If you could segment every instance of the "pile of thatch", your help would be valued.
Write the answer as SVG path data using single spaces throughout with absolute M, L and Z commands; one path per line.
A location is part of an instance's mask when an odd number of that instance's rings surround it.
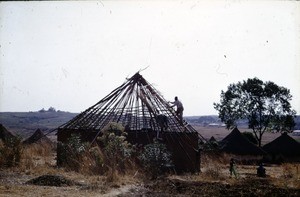
M 68 179 L 63 176 L 59 175 L 43 175 L 36 178 L 30 180 L 25 183 L 30 184 L 44 186 L 54 186 L 58 187 L 65 186 L 71 186 L 77 184 L 73 181 Z

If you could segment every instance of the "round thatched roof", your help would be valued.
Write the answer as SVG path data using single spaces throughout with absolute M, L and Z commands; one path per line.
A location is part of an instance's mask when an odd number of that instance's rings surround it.
M 52 141 L 46 136 L 44 134 L 40 129 L 37 129 L 30 137 L 23 141 L 25 142 L 22 143 L 26 144 L 41 143 L 53 144 L 52 143 Z
M 240 131 L 236 128 L 234 128 L 231 133 L 226 136 L 220 143 L 221 150 L 225 152 L 234 154 L 243 155 L 262 155 L 266 153 L 260 148 L 251 142 L 245 137 L 242 135 Z
M 267 153 L 275 155 L 279 155 L 280 154 L 284 156 L 300 156 L 300 143 L 299 143 L 285 132 L 282 135 L 275 139 L 271 142 L 263 146 L 263 148 Z
M 16 136 L 14 135 L 9 131 L 1 124 L 0 125 L 0 139 L 4 141 L 5 141 L 10 138 L 16 138 Z

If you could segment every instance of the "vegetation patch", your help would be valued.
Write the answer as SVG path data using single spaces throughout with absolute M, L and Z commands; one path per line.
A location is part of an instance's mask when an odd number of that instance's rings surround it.
M 154 141 L 154 143 L 146 145 L 143 151 L 139 157 L 140 161 L 141 160 L 147 174 L 148 173 L 152 178 L 156 178 L 159 174 L 160 176 L 168 166 L 172 166 L 171 153 L 169 152 L 164 144 L 157 142 L 159 141 Z
M 9 138 L 4 141 L 0 143 L 0 167 L 11 167 L 18 166 L 20 162 L 23 149 L 20 137 L 16 137 L 12 138 Z

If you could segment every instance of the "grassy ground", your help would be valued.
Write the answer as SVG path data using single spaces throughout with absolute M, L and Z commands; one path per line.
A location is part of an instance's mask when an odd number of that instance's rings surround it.
M 146 177 L 139 171 L 134 171 L 125 175 L 118 175 L 118 178 L 113 181 L 109 181 L 108 177 L 99 175 L 87 174 L 83 172 L 74 172 L 61 168 L 57 168 L 55 164 L 55 153 L 48 148 L 43 148 L 37 145 L 33 145 L 24 149 L 22 160 L 18 167 L 8 168 L 2 168 L 0 172 L 0 196 L 86 196 L 300 196 L 300 164 L 266 165 L 267 174 L 267 178 L 260 178 L 256 177 L 256 165 L 244 165 L 237 163 L 238 178 L 231 177 L 229 173 L 229 161 L 232 155 L 224 155 L 206 154 L 202 155 L 202 160 L 201 173 L 197 174 L 189 174 L 179 175 L 171 174 L 151 180 Z M 55 181 L 56 184 L 63 179 L 71 181 L 72 184 L 63 184 L 59 186 L 29 184 L 27 182 L 44 175 L 50 175 L 61 178 Z M 48 184 L 52 181 L 48 179 Z
M 112 180 L 107 176 L 84 172 L 75 172 L 56 167 L 56 155 L 54 150 L 45 145 L 31 145 L 23 149 L 20 166 L 0 169 L 0 196 L 81 196 L 300 196 L 300 163 L 287 163 L 280 165 L 270 165 L 266 164 L 267 178 L 260 178 L 256 177 L 256 162 L 251 165 L 247 165 L 237 162 L 238 179 L 229 175 L 229 161 L 232 155 L 218 155 L 211 153 L 202 155 L 201 173 L 197 174 L 186 174 L 180 175 L 172 174 L 152 180 L 148 178 L 138 169 L 123 175 L 118 174 L 116 179 Z M 63 184 L 59 186 L 28 184 L 29 181 L 44 175 L 51 175 L 61 179 L 55 179 L 56 183 L 59 181 L 69 181 L 73 184 Z M 230 132 L 223 128 L 210 128 L 200 127 L 196 129 L 208 140 L 212 135 L 218 139 L 222 139 Z M 269 133 L 265 135 L 264 143 L 271 141 L 280 135 Z M 235 157 L 239 160 L 243 158 Z M 54 180 L 46 180 L 49 182 Z

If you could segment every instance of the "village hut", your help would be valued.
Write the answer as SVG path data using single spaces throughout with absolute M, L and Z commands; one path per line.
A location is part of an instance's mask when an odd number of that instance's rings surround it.
M 251 142 L 245 137 L 242 134 L 237 128 L 234 128 L 231 132 L 230 134 L 229 134 L 219 143 L 221 151 L 238 155 L 264 155 L 265 153 L 263 150 Z
M 300 143 L 298 142 L 287 134 L 288 133 L 284 132 L 278 137 L 272 141 L 267 144 L 266 143 L 263 147 L 263 151 L 264 150 L 271 156 L 273 161 L 276 160 L 280 159 L 284 160 L 284 159 L 288 160 L 293 159 L 291 160 L 296 159 L 300 160 Z
M 39 129 L 37 129 L 30 137 L 23 141 L 23 143 L 28 145 L 31 144 L 45 144 L 43 145 L 47 144 L 51 146 L 53 146 L 53 142 Z
M 145 145 L 151 143 L 157 138 L 164 143 L 172 154 L 176 172 L 200 172 L 200 156 L 198 144 L 204 138 L 190 125 L 185 121 L 181 122 L 170 105 L 157 90 L 138 73 L 136 73 L 117 88 L 97 103 L 81 113 L 65 124 L 58 128 L 57 136 L 58 142 L 65 142 L 73 133 L 80 134 L 82 141 L 95 142 L 98 136 L 101 136 L 102 129 L 110 122 L 115 122 L 124 126 L 125 130 L 128 134 L 126 139 L 132 144 Z M 58 156 L 59 158 L 59 149 Z
M 219 142 L 213 137 L 215 136 L 210 136 L 212 137 L 203 144 L 200 144 L 202 148 L 202 150 L 207 152 L 208 151 L 218 151 L 219 149 Z
M 209 140 L 210 143 L 218 143 L 214 136 L 211 136 L 211 138 Z
M 0 140 L 5 141 L 6 141 L 10 139 L 14 139 L 17 137 L 9 131 L 1 124 L 0 125 Z
M 215 138 L 214 136 L 210 136 L 212 137 L 208 140 L 207 144 L 213 149 L 218 149 L 219 145 L 219 143 Z

